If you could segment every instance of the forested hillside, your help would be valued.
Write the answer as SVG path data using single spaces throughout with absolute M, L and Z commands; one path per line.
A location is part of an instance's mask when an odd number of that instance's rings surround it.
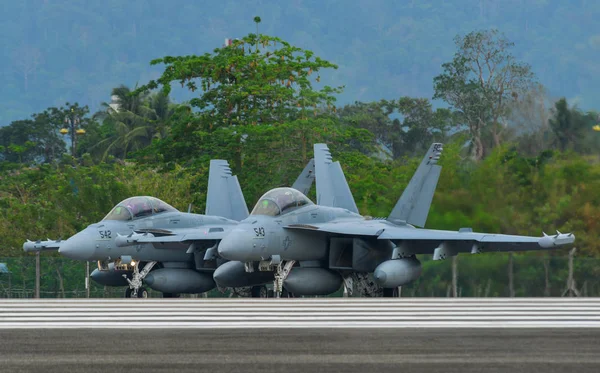
M 97 2 L 64 0 L 23 0 L 3 3 L 0 30 L 1 55 L 0 64 L 0 127 L 53 106 L 75 101 L 96 111 L 102 102 L 110 100 L 110 90 L 120 84 L 134 86 L 157 76 L 160 70 L 149 66 L 149 60 L 167 55 L 201 54 L 221 46 L 227 37 L 241 37 L 255 29 L 250 18 L 258 14 L 262 19 L 259 32 L 279 36 L 295 45 L 299 45 L 338 65 L 338 70 L 324 76 L 324 82 L 332 86 L 346 85 L 346 90 L 338 97 L 341 103 L 390 99 L 406 96 L 431 98 L 433 94 L 432 78 L 440 73 L 440 65 L 454 54 L 452 37 L 481 29 L 497 28 L 515 43 L 515 56 L 534 66 L 534 71 L 554 98 L 562 96 L 586 109 L 598 108 L 595 98 L 600 94 L 596 78 L 599 74 L 600 28 L 597 19 L 600 12 L 600 2 L 587 0 L 493 0 L 407 1 L 335 0 L 326 2 L 303 0 L 284 3 L 268 0 L 254 2 L 224 1 L 183 1 L 143 0 Z M 193 97 L 178 89 L 173 96 L 176 101 Z

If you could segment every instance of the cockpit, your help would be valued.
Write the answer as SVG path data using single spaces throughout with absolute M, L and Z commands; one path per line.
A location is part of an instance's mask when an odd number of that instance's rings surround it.
M 304 195 L 304 194 L 297 190 L 292 188 L 275 188 L 264 194 L 255 206 L 250 215 L 257 215 L 276 216 L 287 213 L 294 210 L 307 205 L 313 205 L 313 202 Z
M 109 214 L 105 216 L 103 220 L 111 220 L 128 221 L 137 218 L 144 217 L 165 212 L 177 212 L 178 210 L 161 200 L 153 197 L 143 196 L 129 198 L 121 202 L 111 210 Z

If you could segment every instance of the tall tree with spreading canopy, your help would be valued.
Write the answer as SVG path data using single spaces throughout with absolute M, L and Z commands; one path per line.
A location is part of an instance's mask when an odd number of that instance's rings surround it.
M 504 130 L 506 126 L 505 118 L 509 113 L 509 105 L 512 101 L 517 100 L 535 84 L 535 78 L 529 65 L 516 60 L 509 50 L 515 44 L 508 40 L 496 30 L 492 30 L 471 32 L 463 37 L 457 36 L 454 41 L 458 49 L 452 61 L 443 64 L 443 73 L 434 78 L 435 99 L 442 99 L 461 113 L 463 122 L 468 126 L 472 141 L 472 150 L 474 159 L 481 160 L 485 153 L 482 131 L 487 130 L 492 134 L 494 147 L 501 144 Z
M 313 52 L 296 47 L 276 37 L 251 33 L 209 53 L 198 56 L 165 57 L 151 61 L 152 65 L 163 64 L 167 66 L 161 77 L 139 88 L 136 93 L 144 92 L 162 86 L 163 93 L 170 93 L 172 82 L 177 82 L 193 91 L 200 90 L 200 96 L 189 101 L 192 111 L 173 124 L 172 135 L 166 142 L 185 148 L 184 154 L 188 157 L 197 156 L 207 151 L 202 145 L 202 141 L 219 129 L 248 125 L 275 125 L 305 119 L 313 118 L 326 111 L 335 111 L 335 93 L 340 92 L 341 88 L 324 87 L 318 90 L 313 88 L 313 81 L 320 82 L 320 70 L 328 68 L 338 68 L 334 64 L 314 56 Z M 227 136 L 228 144 L 234 143 L 237 149 L 231 149 L 235 155 L 235 167 L 240 171 L 242 162 L 241 149 L 242 131 L 230 130 L 231 136 Z M 256 24 L 261 20 L 255 19 Z

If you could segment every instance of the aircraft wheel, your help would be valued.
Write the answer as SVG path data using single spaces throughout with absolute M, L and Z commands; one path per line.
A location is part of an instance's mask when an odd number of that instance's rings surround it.
M 132 294 L 132 289 L 128 287 L 125 291 L 125 298 L 131 298 Z
M 270 290 L 267 290 L 267 298 L 274 298 L 275 296 L 274 291 L 272 289 L 268 289 Z
M 139 290 L 138 288 L 138 292 L 137 294 L 138 298 L 149 298 L 149 294 L 147 290 L 143 287 L 142 286 Z
M 399 297 L 398 288 L 383 288 L 383 297 L 390 298 L 397 298 Z
M 267 298 L 268 296 L 268 291 L 266 287 L 267 286 L 253 286 L 251 290 L 251 297 L 254 298 Z

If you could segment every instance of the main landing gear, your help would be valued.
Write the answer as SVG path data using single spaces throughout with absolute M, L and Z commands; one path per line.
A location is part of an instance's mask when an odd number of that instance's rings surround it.
M 251 290 L 251 298 L 276 298 L 275 293 L 273 289 L 269 289 L 265 284 L 260 286 L 253 286 Z M 283 287 L 279 298 L 295 298 L 294 294 L 288 291 Z
M 148 298 L 149 296 L 147 289 L 143 287 L 140 287 L 137 291 L 136 296 L 133 296 L 133 289 L 129 288 L 126 289 L 125 294 L 125 298 Z

